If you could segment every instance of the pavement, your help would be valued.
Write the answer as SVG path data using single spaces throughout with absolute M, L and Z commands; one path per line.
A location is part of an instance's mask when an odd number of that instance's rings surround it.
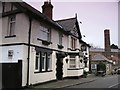
M 72 86 L 86 83 L 92 82 L 96 80 L 97 80 L 98 77 L 94 76 L 96 75 L 90 74 L 86 77 L 88 78 L 79 77 L 81 78 L 75 79 L 69 79 L 71 78 L 68 79 L 60 80 L 47 83 L 34 86 L 32 86 L 29 88 L 28 89 L 42 88 L 46 88 L 47 90 L 47 88 L 51 89 L 49 88 L 53 89 L 58 88 L 63 88 Z M 26 88 L 26 90 L 27 90 L 27 89 Z

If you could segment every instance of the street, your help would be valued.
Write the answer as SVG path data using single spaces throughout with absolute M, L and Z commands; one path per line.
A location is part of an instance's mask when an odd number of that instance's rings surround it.
M 116 88 L 120 87 L 120 81 L 119 83 L 120 75 L 107 75 L 109 76 L 102 77 L 98 77 L 98 79 L 92 82 L 82 84 L 78 85 L 76 85 L 68 87 L 66 88 Z

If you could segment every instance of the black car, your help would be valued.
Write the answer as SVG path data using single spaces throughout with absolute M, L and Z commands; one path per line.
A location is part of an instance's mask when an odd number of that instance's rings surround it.
M 97 71 L 96 76 L 102 76 L 102 77 L 106 75 L 105 71 Z

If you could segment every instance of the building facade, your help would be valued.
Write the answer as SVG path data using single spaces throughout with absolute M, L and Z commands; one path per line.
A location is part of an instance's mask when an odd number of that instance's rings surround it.
M 61 80 L 66 77 L 71 77 L 78 76 L 76 77 L 83 75 L 83 70 L 89 71 L 89 47 L 90 47 L 87 43 L 83 41 L 81 35 L 78 22 L 77 20 L 77 16 L 68 20 L 69 19 L 63 20 L 70 23 L 71 23 L 72 28 L 66 28 L 62 25 L 66 25 L 67 24 L 62 24 L 58 21 L 56 21 L 52 20 L 52 14 L 51 16 L 53 6 L 52 5 L 50 1 L 46 1 L 48 2 L 44 2 L 43 9 L 50 7 L 48 8 L 50 9 L 46 14 L 44 9 L 42 14 L 41 12 L 40 12 L 24 2 L 2 2 L 2 17 L 0 18 L 2 21 L 2 41 L 0 45 L 0 49 L 2 50 L 2 59 L 0 62 L 2 65 L 2 72 L 3 78 L 2 80 L 3 88 L 9 87 L 8 88 L 16 87 L 17 88 L 36 84 L 46 82 L 53 80 Z M 82 50 L 82 46 L 83 44 L 86 49 Z M 69 22 L 69 20 L 75 21 L 73 22 Z

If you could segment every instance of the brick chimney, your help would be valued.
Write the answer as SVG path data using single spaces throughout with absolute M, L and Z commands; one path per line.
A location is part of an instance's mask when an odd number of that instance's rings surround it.
M 52 16 L 53 12 L 52 14 L 53 5 L 51 4 L 51 0 L 47 1 L 44 1 L 44 5 L 42 7 L 42 13 L 44 14 L 51 19 L 52 19 Z
M 108 58 L 112 57 L 111 56 L 110 51 L 111 53 L 110 40 L 110 36 L 109 29 L 105 29 L 104 32 L 104 40 L 105 44 L 104 42 L 105 46 L 105 56 Z

